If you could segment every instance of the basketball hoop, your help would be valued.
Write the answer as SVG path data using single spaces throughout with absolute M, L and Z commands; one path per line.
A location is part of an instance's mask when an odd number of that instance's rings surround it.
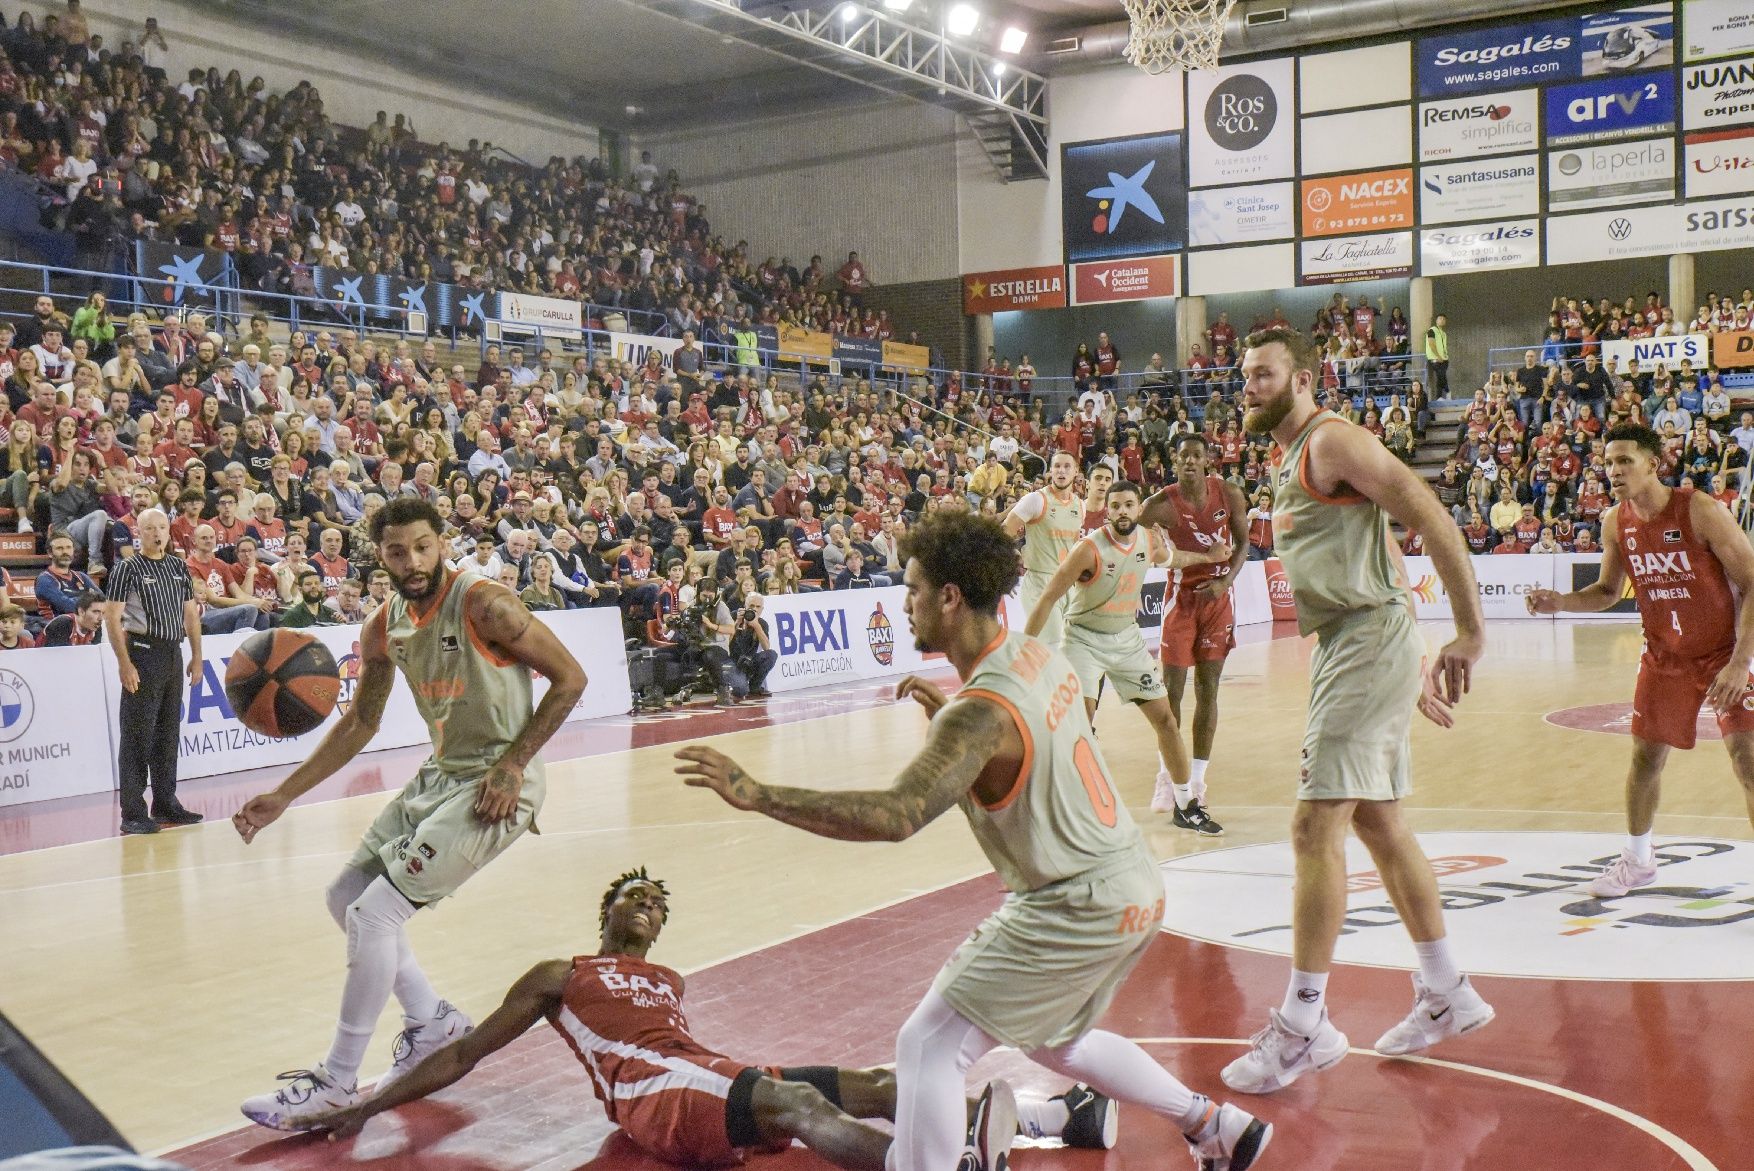
M 1123 53 L 1126 60 L 1149 74 L 1156 75 L 1172 69 L 1190 70 L 1213 69 L 1218 66 L 1221 43 L 1228 18 L 1237 0 L 1122 0 L 1130 18 L 1130 36 Z

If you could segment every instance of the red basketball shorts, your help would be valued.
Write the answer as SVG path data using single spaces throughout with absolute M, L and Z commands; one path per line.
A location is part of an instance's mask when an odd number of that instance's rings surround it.
M 1712 658 L 1678 662 L 1654 660 L 1648 653 L 1641 657 L 1635 693 L 1631 731 L 1637 738 L 1685 750 L 1695 747 L 1698 715 L 1710 685 L 1728 661 L 1728 652 Z M 1716 716 L 1720 732 L 1725 736 L 1754 731 L 1754 675 L 1750 676 L 1750 686 L 1735 705 Z
M 729 1129 L 730 1106 L 739 1075 L 757 1076 L 771 1071 L 749 1067 L 726 1058 L 667 1058 L 665 1073 L 640 1081 L 615 1085 L 615 1120 L 634 1142 L 645 1151 L 667 1162 L 690 1167 L 719 1167 L 740 1164 L 750 1149 L 732 1146 Z
M 1161 635 L 1160 662 L 1163 666 L 1188 669 L 1200 663 L 1224 661 L 1235 645 L 1233 598 L 1229 589 L 1215 599 L 1197 590 L 1167 590 Z

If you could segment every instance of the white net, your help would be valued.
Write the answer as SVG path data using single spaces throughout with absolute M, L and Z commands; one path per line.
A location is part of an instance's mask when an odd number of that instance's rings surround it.
M 1172 69 L 1193 70 L 1217 68 L 1225 25 L 1236 0 L 1122 0 L 1130 18 L 1131 30 L 1123 55 L 1131 63 L 1150 74 L 1159 74 Z

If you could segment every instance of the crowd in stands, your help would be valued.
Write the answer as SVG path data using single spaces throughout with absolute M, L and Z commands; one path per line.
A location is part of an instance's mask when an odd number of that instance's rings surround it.
M 645 154 L 624 178 L 610 174 L 600 159 L 554 159 L 532 168 L 475 139 L 464 148 L 422 142 L 407 117 L 382 113 L 365 129 L 340 127 L 327 116 L 319 89 L 305 81 L 285 93 L 270 93 L 262 79 L 209 67 L 176 80 L 165 73 L 165 36 L 149 18 L 138 37 L 111 48 L 90 33 L 76 0 L 65 11 L 37 23 L 27 10 L 9 27 L 0 16 L 0 165 L 35 174 L 53 192 L 54 220 L 79 238 L 86 267 L 98 268 L 117 246 L 146 238 L 230 252 L 246 288 L 314 297 L 313 265 L 324 264 L 359 272 L 580 300 L 597 310 L 641 310 L 643 332 L 694 332 L 706 341 L 734 346 L 738 326 L 791 324 L 880 340 L 898 336 L 887 312 L 862 306 L 872 275 L 856 251 L 832 268 L 816 255 L 801 269 L 786 257 L 756 259 L 745 242 L 730 243 L 713 234 L 703 207 Z
M 1544 345 L 1525 351 L 1520 367 L 1492 371 L 1464 411 L 1456 449 L 1434 484 L 1438 495 L 1453 514 L 1474 553 L 1593 552 L 1601 547 L 1600 517 L 1610 502 L 1601 435 L 1622 422 L 1640 423 L 1656 429 L 1665 444 L 1661 472 L 1667 483 L 1705 490 L 1741 515 L 1750 451 L 1754 451 L 1754 411 L 1736 410 L 1718 374 L 1681 360 L 1676 369 L 1602 358 L 1601 342 L 1746 327 L 1754 308 L 1754 290 L 1744 290 L 1740 299 L 1710 295 L 1688 326 L 1679 325 L 1673 311 L 1656 292 L 1616 304 L 1610 298 L 1563 297 L 1555 298 Z

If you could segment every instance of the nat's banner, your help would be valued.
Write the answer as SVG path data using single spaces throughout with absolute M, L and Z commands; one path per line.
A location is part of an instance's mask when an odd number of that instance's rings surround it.
M 1712 335 L 1712 365 L 1718 369 L 1745 369 L 1754 368 L 1754 331 L 1723 331 Z
M 834 339 L 831 334 L 783 324 L 778 327 L 777 334 L 778 347 L 781 361 L 796 361 L 800 358 L 825 364 L 833 357 Z
M 930 367 L 930 347 L 890 341 L 884 341 L 882 345 L 882 360 L 886 369 L 911 374 L 922 374 Z

